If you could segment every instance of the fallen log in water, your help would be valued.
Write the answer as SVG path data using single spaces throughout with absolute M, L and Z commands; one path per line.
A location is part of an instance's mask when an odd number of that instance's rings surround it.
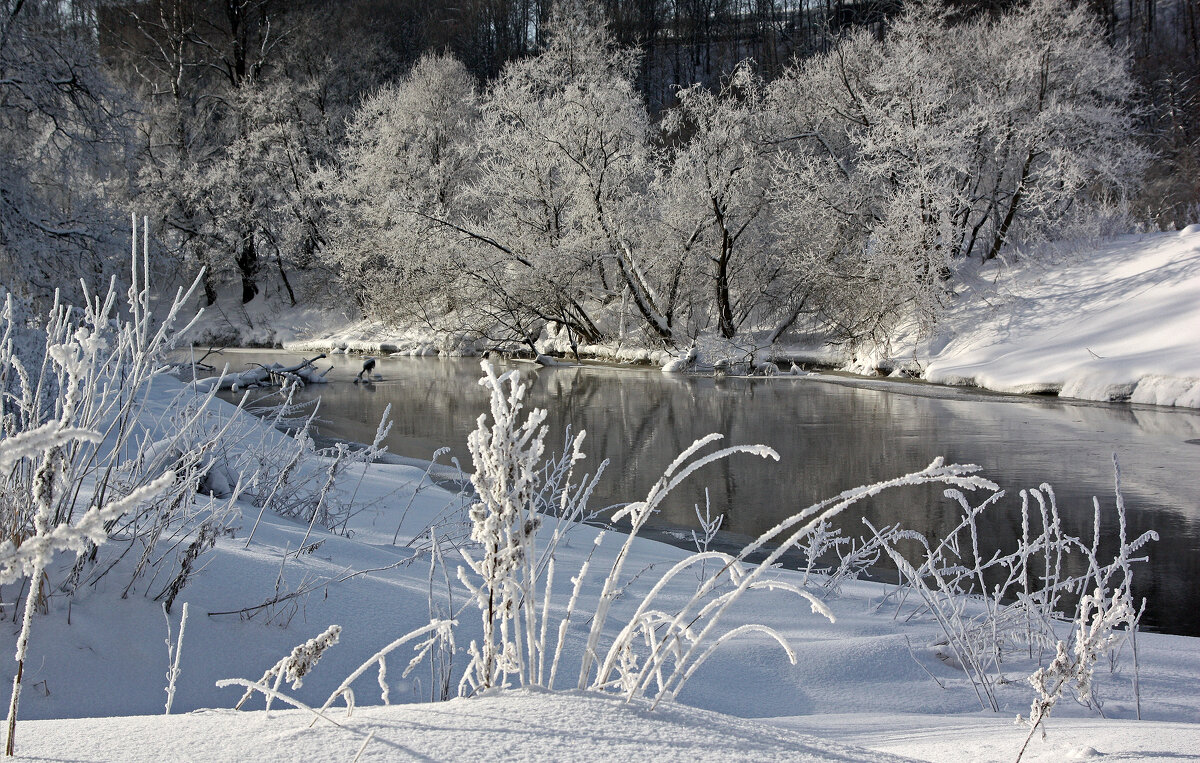
M 291 366 L 286 366 L 276 363 L 270 365 L 254 364 L 254 367 L 238 373 L 229 373 L 227 368 L 221 375 L 197 380 L 193 383 L 198 391 L 207 392 L 216 389 L 238 390 L 253 387 L 280 386 L 286 383 L 294 383 L 300 385 L 326 383 L 325 375 L 332 370 L 332 366 L 322 370 L 316 369 L 315 362 L 326 357 L 324 353 Z

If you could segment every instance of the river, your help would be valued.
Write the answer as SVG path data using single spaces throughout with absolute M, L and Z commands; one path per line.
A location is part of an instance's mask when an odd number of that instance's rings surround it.
M 1020 532 L 1019 489 L 1052 484 L 1068 535 L 1091 538 L 1093 495 L 1100 500 L 1104 533 L 1115 534 L 1112 456 L 1120 461 L 1130 537 L 1154 528 L 1162 538 L 1145 549 L 1151 561 L 1135 566 L 1135 597 L 1147 597 L 1146 628 L 1200 637 L 1200 413 L 1125 404 L 1078 403 L 1050 398 L 1005 396 L 917 383 L 854 380 L 834 375 L 757 379 L 666 376 L 656 369 L 587 366 L 553 368 L 513 362 L 499 367 L 518 370 L 529 385 L 528 401 L 549 411 L 547 448 L 561 451 L 565 427 L 586 431 L 584 470 L 593 471 L 604 457 L 611 462 L 590 505 L 594 508 L 640 499 L 680 451 L 710 431 L 725 435 L 724 444 L 766 444 L 780 453 L 780 463 L 742 454 L 706 467 L 678 489 L 655 522 L 656 529 L 683 539 L 697 523 L 694 506 L 704 506 L 706 490 L 713 515 L 723 513 L 726 544 L 757 535 L 809 504 L 852 487 L 919 470 L 941 455 L 950 463 L 974 463 L 1010 494 L 979 525 L 984 542 L 1004 545 Z M 478 359 L 382 358 L 374 371 L 383 378 L 364 386 L 351 383 L 363 360 L 359 357 L 335 356 L 318 364 L 333 366 L 329 383 L 300 390 L 298 400 L 321 396 L 320 434 L 360 442 L 370 440 L 388 403 L 394 424 L 386 443 L 393 454 L 426 459 L 444 445 L 470 470 L 466 439 L 487 404 Z M 862 516 L 879 526 L 895 523 L 937 538 L 957 524 L 960 509 L 934 488 L 903 488 L 848 510 L 838 523 L 849 533 L 863 534 Z M 297 356 L 273 351 L 237 350 L 222 355 L 234 372 L 250 361 L 292 363 Z

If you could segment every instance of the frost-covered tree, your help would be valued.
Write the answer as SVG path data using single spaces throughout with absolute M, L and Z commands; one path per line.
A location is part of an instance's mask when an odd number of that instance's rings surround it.
M 108 203 L 121 195 L 120 178 L 127 138 L 123 128 L 121 99 L 102 74 L 94 36 L 94 15 L 88 3 L 5 0 L 0 3 L 0 280 L 21 296 L 47 301 L 56 288 L 76 289 L 81 280 L 96 288 L 112 273 L 106 252 L 116 250 L 116 224 Z
M 261 231 L 264 244 L 291 302 L 297 304 L 297 296 L 285 269 L 285 260 L 298 269 L 305 270 L 315 265 L 318 251 L 328 244 L 331 224 L 323 186 L 322 163 L 330 160 L 335 150 L 335 136 L 331 125 L 340 117 L 328 101 L 328 73 L 320 72 L 296 72 L 292 77 L 278 78 L 247 94 L 250 127 L 246 142 L 258 152 L 253 180 L 260 183 L 270 194 L 270 202 Z
M 481 228 L 487 236 L 476 240 L 500 253 L 528 310 L 544 320 L 558 322 L 589 341 L 601 335 L 584 299 L 594 296 L 607 303 L 625 294 L 653 337 L 670 341 L 673 334 L 655 253 L 644 243 L 645 191 L 652 177 L 654 158 L 649 146 L 649 117 L 634 84 L 636 61 L 633 51 L 616 47 L 596 15 L 578 3 L 557 6 L 546 30 L 548 45 L 539 55 L 509 64 L 488 92 L 484 104 L 480 143 L 484 158 L 475 197 L 490 208 Z
M 236 274 L 242 281 L 242 301 L 252 300 L 269 265 L 292 305 L 298 301 L 288 272 L 292 265 L 302 269 L 313 266 L 317 250 L 327 242 L 329 224 L 321 180 L 321 164 L 334 154 L 334 139 L 327 127 L 332 118 L 323 99 L 324 76 L 298 73 L 292 76 L 278 76 L 262 81 L 247 82 L 230 94 L 229 106 L 224 117 L 236 125 L 236 132 L 223 138 L 224 145 L 204 162 L 192 166 L 181 180 L 181 191 L 188 207 L 197 213 L 192 222 L 204 249 L 205 264 L 224 274 Z
M 774 126 L 765 96 L 765 84 L 750 61 L 745 61 L 714 91 L 697 84 L 677 92 L 678 105 L 667 113 L 663 126 L 680 144 L 671 154 L 667 170 L 658 180 L 663 217 L 674 234 L 674 242 L 689 270 L 700 271 L 708 282 L 709 298 L 702 300 L 712 306 L 720 334 L 731 339 L 751 316 L 758 317 L 772 297 L 780 297 L 791 306 L 792 289 L 783 283 L 784 272 L 771 235 L 771 167 L 775 144 Z
M 247 132 L 243 89 L 263 77 L 285 38 L 279 3 L 269 0 L 233 0 L 216 6 L 193 0 L 162 0 L 108 9 L 102 27 L 112 67 L 126 75 L 143 99 L 145 116 L 140 132 L 143 151 L 136 178 L 141 202 L 155 211 L 162 224 L 159 237 L 189 271 L 206 268 L 205 293 L 210 304 L 216 297 L 216 286 L 228 277 L 241 280 L 244 302 L 257 294 L 258 251 L 253 218 L 256 195 L 228 182 L 247 174 L 247 151 L 229 148 Z M 222 191 L 235 199 L 235 205 L 223 204 Z
M 446 296 L 461 286 L 462 263 L 456 263 L 459 234 L 451 221 L 463 217 L 465 185 L 475 176 L 475 134 L 479 121 L 479 99 L 474 81 L 460 62 L 449 56 L 426 55 L 401 80 L 384 86 L 365 100 L 350 120 L 340 158 L 342 170 L 330 187 L 338 206 L 338 223 L 330 256 L 343 282 L 361 305 L 384 315 L 420 316 L 447 305 Z
M 391 288 L 375 308 L 385 313 L 399 305 L 441 327 L 534 346 L 544 327 L 552 324 L 565 329 L 573 341 L 598 341 L 606 331 L 599 313 L 610 313 L 625 302 L 653 337 L 670 341 L 674 334 L 654 237 L 648 236 L 646 194 L 654 174 L 656 157 L 650 142 L 649 116 L 633 82 L 637 62 L 631 51 L 617 47 L 593 12 L 579 4 L 558 7 L 545 27 L 546 44 L 537 55 L 510 63 L 480 97 L 462 65 L 447 57 L 424 57 L 406 78 L 366 101 L 351 126 L 337 190 L 343 222 L 334 256 L 366 303 L 381 274 Z
M 160 238 L 189 276 L 204 266 L 206 299 L 213 301 L 222 282 L 240 283 L 243 302 L 255 298 L 270 265 L 293 302 L 297 298 L 284 266 L 308 267 L 329 237 L 320 168 L 334 164 L 344 121 L 376 64 L 369 35 L 359 51 L 347 51 L 337 59 L 321 46 L 331 35 L 315 5 L 267 0 L 233 0 L 216 4 L 200 0 L 158 0 L 148 3 L 108 7 L 101 27 L 110 68 L 124 76 L 141 94 L 144 116 L 140 126 L 141 154 L 136 181 L 139 200 L 160 222 Z
M 332 259 L 363 305 L 380 314 L 416 316 L 435 326 L 535 347 L 544 327 L 564 328 L 572 342 L 607 340 L 634 324 L 648 341 L 676 345 L 709 329 L 729 340 L 749 328 L 777 339 L 806 309 L 815 311 L 848 340 L 885 340 L 902 321 L 931 329 L 953 287 L 947 283 L 966 256 L 995 257 L 1008 242 L 1051 234 L 1071 216 L 1129 193 L 1143 155 L 1132 140 L 1131 79 L 1090 16 L 1057 0 L 1035 0 L 1006 14 L 964 20 L 939 2 L 911 7 L 885 33 L 851 32 L 826 54 L 796 64 L 770 86 L 745 62 L 714 87 L 683 87 L 657 130 L 637 88 L 638 60 L 632 49 L 618 47 L 597 13 L 580 3 L 561 3 L 537 30 L 544 43 L 536 55 L 510 62 L 480 96 L 463 66 L 449 58 L 425 57 L 405 79 L 368 99 L 352 124 L 335 193 L 341 222 Z
M 923 302 L 929 315 L 929 299 L 937 296 L 938 274 L 945 252 L 938 249 L 945 194 L 938 191 L 949 176 L 945 164 L 954 160 L 959 146 L 944 146 L 938 138 L 955 132 L 940 125 L 953 116 L 946 80 L 937 69 L 927 70 L 937 55 L 930 49 L 914 51 L 902 77 L 887 58 L 892 51 L 865 32 L 849 36 L 833 51 L 792 70 L 774 86 L 772 96 L 777 108 L 789 119 L 792 151 L 781 164 L 775 184 L 780 205 L 779 231 L 796 267 L 809 280 L 824 318 L 846 337 L 876 337 Z
M 986 141 L 991 146 L 993 165 L 986 164 L 978 174 L 986 180 L 977 196 L 968 199 L 975 211 L 972 230 L 982 222 L 987 235 L 981 243 L 968 238 L 960 245 L 960 253 L 994 257 L 1015 235 L 1036 237 L 1053 231 L 1069 213 L 1111 198 L 1123 198 L 1135 190 L 1149 156 L 1136 142 L 1137 132 L 1132 105 L 1137 92 L 1126 54 L 1109 46 L 1104 28 L 1088 9 L 1058 0 L 1035 0 L 993 23 L 979 25 L 974 101 L 987 117 Z
M 776 105 L 791 123 L 792 152 L 775 181 L 783 207 L 779 228 L 799 267 L 813 278 L 827 318 L 847 337 L 882 339 L 896 322 L 916 317 L 927 328 L 936 320 L 945 294 L 944 282 L 963 258 L 973 254 L 992 258 L 1018 234 L 1025 237 L 1051 234 L 1070 214 L 1132 190 L 1144 155 L 1135 143 L 1130 104 L 1133 88 L 1125 60 L 1108 46 L 1098 25 L 1086 10 L 1055 0 L 1036 0 L 1000 16 L 959 23 L 940 3 L 909 8 L 881 41 L 865 31 L 847 36 L 833 51 L 793 67 L 771 90 Z

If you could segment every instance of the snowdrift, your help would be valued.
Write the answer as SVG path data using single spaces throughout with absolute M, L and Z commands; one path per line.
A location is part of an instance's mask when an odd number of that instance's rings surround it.
M 1200 225 L 1177 232 L 1125 236 L 1073 251 L 1050 251 L 1010 269 L 1004 262 L 987 266 L 967 281 L 945 321 L 946 330 L 923 348 L 913 350 L 924 366 L 923 377 L 936 383 L 977 386 L 1008 393 L 1056 393 L 1065 397 L 1101 401 L 1127 401 L 1165 406 L 1200 407 Z

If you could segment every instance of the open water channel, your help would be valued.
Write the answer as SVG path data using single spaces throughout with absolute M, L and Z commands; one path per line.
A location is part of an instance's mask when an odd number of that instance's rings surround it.
M 1161 538 L 1146 549 L 1151 561 L 1135 566 L 1135 596 L 1147 598 L 1146 628 L 1200 637 L 1200 413 L 1125 404 L 1087 404 L 1054 399 L 1006 396 L 914 383 L 854 380 L 832 375 L 754 379 L 668 376 L 655 369 L 585 366 L 544 369 L 527 363 L 500 364 L 499 370 L 518 369 L 529 386 L 528 402 L 549 410 L 547 448 L 561 451 L 565 427 L 586 431 L 584 470 L 593 471 L 603 458 L 610 461 L 590 506 L 596 508 L 640 499 L 680 451 L 711 431 L 725 435 L 724 444 L 766 444 L 780 453 L 780 463 L 742 454 L 708 466 L 681 485 L 656 521 L 657 528 L 692 543 L 685 529 L 697 527 L 694 505 L 704 506 L 706 489 L 713 514 L 724 513 L 725 542 L 755 536 L 808 505 L 846 489 L 920 470 L 936 457 L 983 466 L 982 473 L 1010 493 L 981 521 L 982 542 L 1007 547 L 1021 530 L 1019 489 L 1052 484 L 1068 534 L 1091 539 L 1094 495 L 1100 501 L 1103 532 L 1116 531 L 1112 455 L 1120 460 L 1130 537 L 1154 528 Z M 470 470 L 466 439 L 487 402 L 478 359 L 382 358 L 374 370 L 383 378 L 365 385 L 352 384 L 363 358 L 334 355 L 317 366 L 333 365 L 328 384 L 301 389 L 298 400 L 320 396 L 320 435 L 359 442 L 370 441 L 387 404 L 394 424 L 386 443 L 392 454 L 426 459 L 444 445 Z M 938 539 L 957 524 L 960 509 L 935 487 L 899 489 L 847 510 L 838 523 L 850 534 L 865 535 L 864 516 L 877 527 L 896 523 Z M 218 361 L 239 372 L 252 362 L 291 364 L 300 356 L 275 351 L 227 350 Z

